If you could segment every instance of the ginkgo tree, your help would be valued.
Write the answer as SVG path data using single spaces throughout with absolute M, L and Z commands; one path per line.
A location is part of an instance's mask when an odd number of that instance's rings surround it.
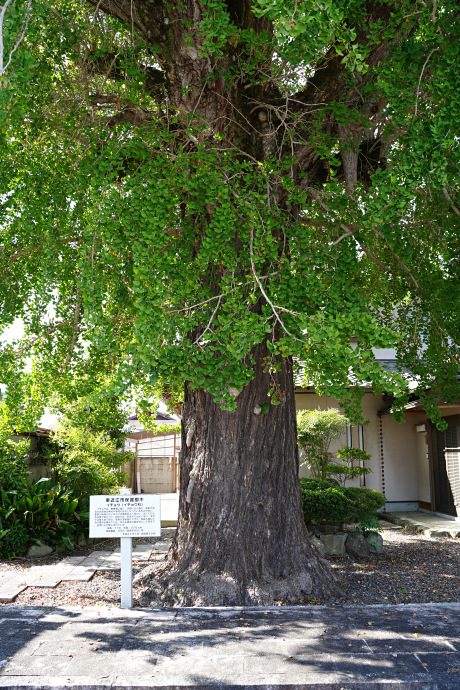
M 177 535 L 166 563 L 144 575 L 144 602 L 195 604 L 287 602 L 325 596 L 336 588 L 331 572 L 308 542 L 301 511 L 293 382 L 295 373 L 342 404 L 350 418 L 358 420 L 363 381 L 394 397 L 393 410 L 402 412 L 409 395 L 405 372 L 409 367 L 427 411 L 437 420 L 436 395 L 452 401 L 458 397 L 459 289 L 458 197 L 460 88 L 456 54 L 460 32 L 458 8 L 454 1 L 274 0 L 35 0 L 30 6 L 15 0 L 3 5 L 2 31 L 1 120 L 0 197 L 2 326 L 23 318 L 25 338 L 1 347 L 1 382 L 7 386 L 1 409 L 3 426 L 30 425 L 51 394 L 61 396 L 80 379 L 94 406 L 104 397 L 137 395 L 139 408 L 146 411 L 158 394 L 182 406 L 181 494 Z M 396 348 L 400 372 L 383 371 L 374 360 L 373 348 Z

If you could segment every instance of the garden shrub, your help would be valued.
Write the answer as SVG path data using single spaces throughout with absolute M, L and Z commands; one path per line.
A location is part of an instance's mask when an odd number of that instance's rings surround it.
M 354 512 L 352 518 L 353 521 L 360 522 L 369 516 L 374 514 L 386 504 L 386 497 L 380 492 L 364 487 L 343 487 L 342 490 L 345 495 L 352 501 L 354 508 Z
M 21 487 L 22 481 L 27 479 L 28 475 L 28 456 L 29 444 L 24 441 L 15 442 L 10 439 L 0 438 L 0 486 L 5 490 L 14 490 Z
M 303 492 L 303 509 L 306 522 L 342 522 L 346 520 L 351 511 L 352 505 L 348 498 L 336 487 L 334 488 L 328 488 L 323 490 L 313 491 L 308 490 Z
M 72 488 L 73 492 L 82 499 L 87 499 L 91 495 L 116 492 L 126 482 L 126 475 L 121 467 L 133 459 L 133 453 L 119 450 L 116 443 L 107 432 L 95 432 L 68 425 L 60 428 L 53 438 L 55 444 L 61 451 L 49 460 L 54 475 L 61 484 L 68 488 Z
M 10 558 L 25 551 L 28 545 L 39 540 L 55 548 L 61 545 L 70 549 L 74 548 L 74 540 L 78 538 L 80 534 L 87 530 L 89 514 L 84 511 L 77 512 L 78 500 L 71 491 L 63 489 L 59 484 L 54 484 L 48 479 L 41 479 L 30 485 L 24 479 L 19 488 L 11 491 L 0 490 L 0 553 L 2 557 Z
M 335 480 L 329 479 L 320 479 L 312 477 L 302 478 L 300 480 L 302 490 L 316 491 L 323 490 L 330 488 L 338 488 L 338 484 Z
M 0 529 L 0 557 L 10 559 L 24 554 L 27 549 L 29 542 L 29 533 L 25 525 L 19 522 L 14 522 L 6 529 Z
M 375 522 L 372 518 L 378 509 L 382 507 L 386 501 L 385 496 L 379 492 L 366 488 L 337 486 L 332 480 L 321 480 L 310 478 L 303 478 L 300 480 L 301 486 L 304 517 L 306 522 L 359 522 L 368 528 L 373 527 Z

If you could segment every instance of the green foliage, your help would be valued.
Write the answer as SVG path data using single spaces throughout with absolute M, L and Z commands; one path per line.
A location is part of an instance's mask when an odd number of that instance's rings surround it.
M 380 492 L 364 487 L 343 487 L 342 489 L 347 498 L 352 501 L 354 507 L 353 510 L 353 521 L 361 522 L 371 515 L 377 512 L 380 508 L 384 507 L 386 500 L 385 496 Z
M 382 531 L 381 523 L 376 515 L 367 515 L 360 520 L 359 524 L 359 528 L 362 533 L 366 536 L 373 533 L 378 533 Z M 371 542 L 372 546 L 376 547 L 376 542 Z
M 363 525 L 364 529 L 375 529 L 375 512 L 385 505 L 386 499 L 384 495 L 379 492 L 367 488 L 349 487 L 340 487 L 329 481 L 301 478 L 301 484 L 303 509 L 306 522 L 357 522 Z
M 210 391 L 219 405 L 233 411 L 237 403 L 229 389 L 240 389 L 256 375 L 251 351 L 266 342 L 272 358 L 267 365 L 272 401 L 283 400 L 276 386 L 276 357 L 293 358 L 309 385 L 338 400 L 351 420 L 359 421 L 365 384 L 395 397 L 393 408 L 400 418 L 411 391 L 404 365 L 409 364 L 431 419 L 441 419 L 435 396 L 454 402 L 460 395 L 458 372 L 460 341 L 458 231 L 460 148 L 456 130 L 460 115 L 460 75 L 457 65 L 460 24 L 455 0 L 432 3 L 393 2 L 286 0 L 244 2 L 232 13 L 224 0 L 203 2 L 191 25 L 186 4 L 132 2 L 133 14 L 146 20 L 119 22 L 114 4 L 67 0 L 34 0 L 27 29 L 0 83 L 0 293 L 2 330 L 21 317 L 25 326 L 25 337 L 0 348 L 0 382 L 8 387 L 0 406 L 0 431 L 32 429 L 50 398 L 63 395 L 78 378 L 94 410 L 115 396 L 151 403 L 167 385 L 175 402 L 180 402 L 184 381 Z M 25 24 L 24 3 L 14 0 L 4 16 L 4 53 L 8 59 Z M 398 371 L 384 370 L 375 360 L 372 348 L 396 348 Z M 357 180 L 346 185 L 345 163 L 348 154 L 357 156 Z
M 16 489 L 22 486 L 23 481 L 27 480 L 28 474 L 28 459 L 29 443 L 25 441 L 16 442 L 6 438 L 0 438 L 0 487 L 6 491 Z
M 54 400 L 53 410 L 61 416 L 62 424 L 66 429 L 75 428 L 87 430 L 91 434 L 103 432 L 113 441 L 118 449 L 122 449 L 129 432 L 124 430 L 129 426 L 127 420 L 129 412 L 117 396 L 110 397 L 104 396 L 103 391 L 91 391 L 90 395 L 82 395 L 83 389 L 75 387 L 65 390 L 66 400 L 61 396 L 59 400 Z
M 21 555 L 25 552 L 30 541 L 29 533 L 25 525 L 19 522 L 15 522 L 5 529 L 0 528 L 0 558 L 10 559 Z
M 60 427 L 53 437 L 54 443 L 60 448 L 60 452 L 50 459 L 50 464 L 57 479 L 62 485 L 73 491 L 75 495 L 84 498 L 97 494 L 114 493 L 126 482 L 126 475 L 121 467 L 133 459 L 133 453 L 119 450 L 116 442 L 111 439 L 109 434 L 104 432 L 92 432 L 85 428 L 72 427 L 68 424 Z
M 24 479 L 19 489 L 8 491 L 0 489 L 0 554 L 4 557 L 10 558 L 23 552 L 29 544 L 38 539 L 57 548 L 61 544 L 70 549 L 74 547 L 74 540 L 88 528 L 88 514 L 84 511 L 77 512 L 78 499 L 74 497 L 73 492 L 62 488 L 59 484 L 54 484 L 51 480 L 43 478 L 30 485 Z
M 314 478 L 326 479 L 327 473 L 327 466 L 331 457 L 329 450 L 330 444 L 344 433 L 348 422 L 347 418 L 334 408 L 326 410 L 303 410 L 297 413 L 297 432 L 298 444 L 304 455 L 301 460 L 302 463 L 307 463 Z
M 351 502 L 338 486 L 315 490 L 311 490 L 305 486 L 305 480 L 301 479 L 303 510 L 306 522 L 346 522 L 352 513 L 353 506 Z
M 340 464 L 328 463 L 325 467 L 325 472 L 327 476 L 339 477 L 341 481 L 344 485 L 347 480 L 352 480 L 363 476 L 370 473 L 372 470 L 368 468 L 356 466 L 352 466 Z
M 326 465 L 325 470 L 328 476 L 340 477 L 343 484 L 348 480 L 352 480 L 356 478 L 364 476 L 373 470 L 364 466 L 364 463 L 370 459 L 370 454 L 363 450 L 358 448 L 348 447 L 343 447 L 337 451 L 337 459 L 342 462 L 338 464 L 330 463 Z M 358 464 L 353 463 L 362 463 L 362 465 Z

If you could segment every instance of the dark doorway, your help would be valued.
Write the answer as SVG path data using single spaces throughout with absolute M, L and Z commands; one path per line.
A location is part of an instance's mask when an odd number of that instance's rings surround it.
M 448 424 L 447 430 L 439 431 L 433 424 L 431 427 L 432 435 L 432 473 L 434 500 L 434 510 L 447 515 L 460 516 L 460 415 L 445 418 Z

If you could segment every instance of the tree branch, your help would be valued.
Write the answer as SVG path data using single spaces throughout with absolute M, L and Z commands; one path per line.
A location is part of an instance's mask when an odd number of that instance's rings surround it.
M 161 45 L 167 42 L 167 34 L 168 24 L 165 20 L 165 3 L 161 0 L 122 0 L 88 0 L 88 2 L 102 12 L 116 18 L 125 25 L 132 27 L 145 42 Z
M 3 30 L 4 20 L 7 8 L 15 0 L 6 0 L 0 12 L 0 77 L 4 74 L 11 63 L 12 57 L 14 53 L 18 48 L 24 37 L 28 26 L 32 4 L 32 0 L 29 1 L 25 11 L 26 15 L 20 35 L 11 51 L 10 51 L 8 60 L 6 65 L 4 67 L 4 51 Z
M 60 323 L 49 328 L 42 333 L 31 340 L 23 346 L 17 350 L 13 350 L 12 353 L 15 356 L 19 356 L 28 350 L 37 342 L 59 329 L 70 323 L 72 319 L 68 319 Z
M 32 247 L 25 249 L 20 250 L 9 257 L 9 262 L 12 263 L 18 259 L 22 256 L 33 253 L 43 248 L 42 246 L 40 247 Z M 73 238 L 61 239 L 57 242 L 64 244 L 69 244 L 74 242 L 78 242 L 82 241 L 82 237 L 71 237 Z
M 72 338 L 67 356 L 58 374 L 62 374 L 65 370 L 72 356 L 73 351 L 77 340 L 78 334 L 78 324 L 80 315 L 81 307 L 81 291 L 79 287 L 77 287 L 76 304 L 73 321 L 73 326 L 74 334 Z
M 451 207 L 456 215 L 460 216 L 460 211 L 454 204 L 451 197 L 448 192 L 446 187 L 444 187 L 442 191 L 446 199 L 449 203 Z

